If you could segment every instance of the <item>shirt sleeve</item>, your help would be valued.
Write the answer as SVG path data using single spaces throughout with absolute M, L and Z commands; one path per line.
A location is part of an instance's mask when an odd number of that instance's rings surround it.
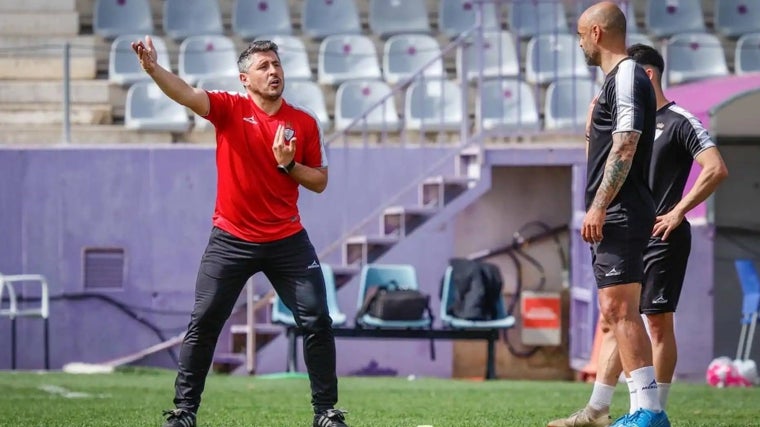
M 618 70 L 615 76 L 614 94 L 610 99 L 613 101 L 611 106 L 613 129 L 612 133 L 627 132 L 642 132 L 644 123 L 644 97 L 642 92 L 645 88 L 641 87 L 640 79 L 635 79 L 636 67 L 634 60 L 625 60 L 620 63 Z M 650 84 L 647 79 L 647 84 Z
M 224 127 L 231 114 L 234 104 L 236 95 L 223 91 L 212 90 L 207 92 L 209 99 L 210 105 L 208 114 L 203 117 L 213 124 L 216 128 L 220 128 Z
M 310 112 L 304 109 L 308 123 L 306 136 L 306 140 L 303 141 L 304 155 L 302 162 L 305 165 L 314 168 L 326 168 L 328 164 L 322 129 L 317 118 Z
M 681 122 L 679 130 L 679 141 L 683 144 L 685 149 L 695 158 L 703 151 L 708 148 L 716 146 L 708 133 L 704 128 L 700 120 L 689 113 Z

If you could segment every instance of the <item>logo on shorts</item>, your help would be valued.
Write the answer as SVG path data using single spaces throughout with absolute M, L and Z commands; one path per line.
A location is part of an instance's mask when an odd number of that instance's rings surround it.
M 622 272 L 617 270 L 614 266 L 613 268 L 606 273 L 605 276 L 606 277 L 618 276 L 622 274 Z
M 669 301 L 662 295 L 660 295 L 655 298 L 655 299 L 652 300 L 652 304 L 665 304 Z
M 315 259 L 307 268 L 307 270 L 310 269 L 319 268 L 320 266 Z

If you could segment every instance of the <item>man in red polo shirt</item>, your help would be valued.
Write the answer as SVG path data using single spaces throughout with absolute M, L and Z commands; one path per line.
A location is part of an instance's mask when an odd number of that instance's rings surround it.
M 210 121 L 216 127 L 217 193 L 211 235 L 198 272 L 193 312 L 181 349 L 174 401 L 176 409 L 164 412 L 168 419 L 163 427 L 194 427 L 204 385 L 219 334 L 247 280 L 256 272 L 263 272 L 304 331 L 304 353 L 311 385 L 315 427 L 345 427 L 344 413 L 334 408 L 337 401 L 336 351 L 326 299 L 325 283 L 316 253 L 301 223 L 297 205 L 299 185 L 319 194 L 326 188 L 328 177 L 325 149 L 318 121 L 310 114 L 282 100 L 284 77 L 275 42 L 261 40 L 253 42 L 238 58 L 240 81 L 246 93 L 206 91 L 192 87 L 173 73 L 158 65 L 156 51 L 149 36 L 131 44 L 143 68 L 167 96 Z

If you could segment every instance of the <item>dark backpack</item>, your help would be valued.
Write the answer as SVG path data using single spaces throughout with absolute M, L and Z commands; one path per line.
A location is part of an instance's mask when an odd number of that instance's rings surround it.
M 368 293 L 362 306 L 357 314 L 357 318 L 361 318 L 364 314 L 368 314 L 379 319 L 400 321 L 417 320 L 423 319 L 426 312 L 430 315 L 429 301 L 430 297 L 416 290 L 406 289 L 400 288 L 396 282 L 392 282 L 378 286 L 373 286 L 369 288 Z
M 498 318 L 497 307 L 498 300 L 502 297 L 501 294 L 503 283 L 499 268 L 491 263 L 455 258 L 450 261 L 452 271 L 450 285 L 453 289 L 452 301 L 447 310 L 448 314 L 457 318 L 469 320 L 493 320 Z

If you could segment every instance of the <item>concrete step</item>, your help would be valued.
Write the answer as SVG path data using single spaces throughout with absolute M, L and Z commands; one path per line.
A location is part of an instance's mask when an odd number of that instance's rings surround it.
M 76 11 L 76 0 L 26 0 L 22 1 L 0 1 L 0 12 L 4 13 L 9 12 L 69 12 Z
M 354 264 L 364 265 L 374 262 L 389 249 L 399 241 L 398 237 L 394 236 L 375 236 L 360 235 L 349 237 L 344 244 L 344 265 L 356 265 Z
M 63 102 L 63 84 L 59 81 L 0 81 L 0 104 L 7 103 L 17 104 L 32 103 L 39 103 L 54 104 Z M 126 90 L 103 80 L 82 80 L 71 82 L 71 102 L 75 104 L 97 104 L 124 105 L 126 98 Z
M 6 12 L 0 13 L 0 35 L 36 35 L 45 36 L 76 35 L 79 31 L 79 18 L 76 12 L 72 11 L 70 12 L 39 12 L 35 13 L 25 12 Z
M 137 132 L 127 129 L 122 125 L 81 125 L 72 127 L 71 132 L 72 144 L 123 144 L 127 143 L 150 144 L 157 144 L 172 143 L 175 139 L 171 133 L 165 132 Z M 50 145 L 63 143 L 63 126 L 36 126 L 0 124 L 0 144 Z M 176 140 L 183 140 L 180 136 Z
M 0 124 L 50 125 L 59 124 L 63 124 L 63 107 L 59 104 L 0 104 Z M 75 104 L 71 106 L 70 115 L 71 124 L 83 124 L 87 125 L 106 124 L 111 124 L 113 121 L 110 104 Z
M 63 79 L 64 73 L 64 58 L 58 57 L 40 56 L 42 57 L 0 57 L 0 79 L 13 80 L 40 80 Z M 97 65 L 96 58 L 92 56 L 88 57 L 72 57 L 69 64 L 69 75 L 71 80 L 90 80 L 96 78 Z

